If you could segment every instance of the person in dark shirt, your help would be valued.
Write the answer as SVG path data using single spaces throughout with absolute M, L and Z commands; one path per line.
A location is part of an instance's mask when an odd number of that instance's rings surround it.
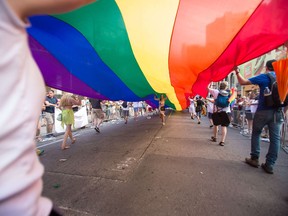
M 54 95 L 54 91 L 52 90 L 50 90 L 45 100 L 45 104 L 46 108 L 44 111 L 44 115 L 46 120 L 47 126 L 47 137 L 49 138 L 53 136 L 52 132 L 53 130 L 54 123 L 54 119 L 55 107 L 58 107 L 58 100 Z
M 204 103 L 201 96 L 199 96 L 199 97 L 196 101 L 197 104 L 196 109 L 196 116 L 198 120 L 198 124 L 201 124 L 201 115 L 204 104 Z
M 102 100 L 98 99 L 92 99 L 88 100 L 90 101 L 92 109 L 92 114 L 93 124 L 95 128 L 94 128 L 96 132 L 100 133 L 100 129 L 99 128 L 101 124 L 102 124 L 105 117 L 105 114 L 102 109 Z

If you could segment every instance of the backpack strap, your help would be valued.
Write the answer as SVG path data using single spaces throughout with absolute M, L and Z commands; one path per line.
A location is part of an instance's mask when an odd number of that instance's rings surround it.
M 270 79 L 271 84 L 270 86 L 271 92 L 272 90 L 273 85 L 276 81 L 276 79 L 270 72 L 266 74 Z
M 220 107 L 219 109 L 219 107 L 215 105 L 215 101 L 214 100 L 213 111 L 214 112 L 218 112 L 224 110 L 222 109 L 225 109 Z

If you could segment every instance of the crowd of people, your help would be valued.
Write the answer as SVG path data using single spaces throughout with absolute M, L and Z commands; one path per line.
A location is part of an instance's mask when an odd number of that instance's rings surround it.
M 247 94 L 242 96 L 243 95 L 238 95 L 236 99 L 230 105 L 229 115 L 232 126 L 241 128 L 245 128 L 244 133 L 250 136 L 252 132 L 252 128 L 253 118 L 256 111 L 257 110 L 259 93 L 258 89 L 247 92 Z M 215 89 L 209 86 L 209 92 L 208 97 L 204 98 L 200 96 L 190 97 L 189 95 L 188 100 L 190 101 L 189 110 L 190 115 L 192 119 L 198 119 L 197 124 L 201 124 L 201 116 L 207 116 L 210 123 L 210 128 L 213 128 L 212 114 L 215 110 L 214 104 L 215 96 Z M 263 131 L 263 137 L 267 137 L 266 131 Z M 220 83 L 220 87 L 226 83 L 225 85 L 229 84 L 226 82 Z
M 55 116 L 56 109 L 62 110 L 62 117 L 61 124 L 63 127 L 67 125 L 65 117 L 68 111 L 66 110 L 65 106 L 67 106 L 63 100 L 66 101 L 67 94 L 71 97 L 69 109 L 70 117 L 72 122 L 72 112 L 74 113 L 81 109 L 85 107 L 88 121 L 98 134 L 100 131 L 100 127 L 103 122 L 114 121 L 118 121 L 124 119 L 125 124 L 127 124 L 130 117 L 137 121 L 139 116 L 146 116 L 148 119 L 152 114 L 159 113 L 162 120 L 162 124 L 164 124 L 165 119 L 165 110 L 159 111 L 162 107 L 157 108 L 153 108 L 148 104 L 144 101 L 133 102 L 121 101 L 115 101 L 103 100 L 79 96 L 68 93 L 64 93 L 64 95 L 56 97 L 53 89 L 50 89 L 48 92 L 42 107 L 42 112 L 39 118 L 38 124 L 36 132 L 36 140 L 39 142 L 46 141 L 55 138 L 55 119 L 57 119 L 57 116 Z M 69 148 L 64 142 L 61 149 L 67 149 Z M 68 125 L 68 128 L 73 129 L 74 117 L 73 118 L 72 126 Z M 46 130 L 41 129 L 42 127 L 46 127 Z M 162 102 L 164 108 L 165 100 L 164 103 Z
M 220 82 L 219 89 L 208 86 L 209 95 L 205 100 L 201 96 L 197 96 L 194 98 L 188 97 L 190 103 L 189 110 L 192 119 L 197 118 L 199 125 L 201 122 L 201 115 L 205 115 L 208 111 L 208 117 L 211 124 L 210 127 L 214 129 L 211 138 L 211 142 L 217 142 L 219 131 L 218 127 L 221 126 L 221 137 L 219 145 L 224 147 L 227 134 L 227 128 L 231 123 L 242 122 L 242 127 L 246 122 L 247 126 L 247 132 L 251 137 L 251 150 L 250 157 L 245 158 L 245 162 L 252 167 L 259 167 L 260 147 L 261 136 L 263 133 L 266 138 L 269 132 L 269 138 L 270 146 L 267 154 L 265 163 L 262 163 L 261 166 L 266 173 L 273 174 L 273 168 L 278 156 L 278 154 L 280 147 L 280 134 L 281 126 L 287 113 L 287 105 L 284 107 L 274 105 L 272 106 L 267 104 L 265 100 L 264 90 L 268 88 L 272 88 L 272 81 L 270 77 L 271 76 L 275 78 L 276 75 L 274 71 L 273 64 L 274 60 L 270 60 L 266 62 L 266 73 L 261 74 L 247 79 L 240 74 L 239 69 L 235 67 L 235 73 L 240 85 L 256 85 L 260 88 L 247 94 L 248 95 L 238 96 L 235 102 L 231 104 L 228 86 L 228 82 L 224 81 Z M 223 105 L 222 98 L 226 98 L 227 105 Z M 234 111 L 234 115 L 230 114 Z
M 6 114 L 1 116 L 1 125 L 0 144 L 1 148 L 0 179 L 1 190 L 0 195 L 0 215 L 61 215 L 53 206 L 52 202 L 41 195 L 43 187 L 42 177 L 44 169 L 35 152 L 35 144 L 34 140 L 35 134 L 39 134 L 39 128 L 36 124 L 40 114 L 40 108 L 42 104 L 43 117 L 45 118 L 48 137 L 53 136 L 53 128 L 55 117 L 55 108 L 59 107 L 62 111 L 61 123 L 67 127 L 61 147 L 63 150 L 69 148 L 67 142 L 68 136 L 72 143 L 76 141 L 71 132 L 74 122 L 74 111 L 81 105 L 87 106 L 87 112 L 91 112 L 88 105 L 92 102 L 85 97 L 83 104 L 79 97 L 68 94 L 64 95 L 60 101 L 55 97 L 53 90 L 49 91 L 44 103 L 43 98 L 45 91 L 43 79 L 29 48 L 26 29 L 29 24 L 28 17 L 39 14 L 51 14 L 67 12 L 94 1 L 92 0 L 56 1 L 48 0 L 44 1 L 32 0 L 1 0 L 0 5 L 0 34 L 2 42 L 0 52 L 5 58 L 0 62 L 1 76 L 2 98 L 7 98 L 1 106 L 1 113 Z M 254 167 L 259 167 L 260 145 L 260 135 L 265 125 L 268 125 L 270 144 L 265 163 L 260 166 L 269 174 L 273 174 L 273 168 L 278 156 L 280 144 L 280 128 L 283 121 L 283 114 L 280 109 L 265 106 L 263 93 L 265 88 L 271 85 L 269 78 L 264 73 L 246 80 L 235 67 L 236 78 L 241 85 L 255 84 L 259 86 L 258 104 L 254 101 L 258 96 L 253 96 L 254 102 L 249 105 L 252 112 L 251 106 L 258 106 L 254 116 L 248 120 L 253 120 L 252 126 L 251 151 L 250 156 L 245 159 L 246 163 Z M 130 108 L 133 109 L 133 116 L 135 120 L 143 110 L 149 110 L 149 106 L 137 105 L 132 102 L 127 103 L 127 108 L 116 102 L 100 102 L 93 103 L 92 112 L 95 117 L 94 125 L 96 132 L 101 133 L 99 128 L 105 117 L 115 116 L 119 106 L 119 114 L 123 110 L 125 122 L 127 125 Z M 195 100 L 191 100 L 191 118 L 196 118 L 201 125 L 201 117 L 207 113 L 205 103 L 199 95 Z M 214 107 L 211 116 L 215 134 L 210 139 L 216 143 L 219 124 L 222 127 L 222 136 L 219 145 L 224 146 L 228 123 L 222 123 L 215 125 L 213 118 L 215 112 Z M 162 95 L 154 98 L 159 101 L 160 118 L 163 125 L 165 124 L 165 102 L 167 98 Z M 222 83 L 219 90 L 208 89 L 214 99 L 214 103 L 219 94 L 227 90 L 227 84 Z M 266 65 L 267 71 L 275 77 L 272 64 L 270 60 Z M 222 110 L 226 113 L 230 112 L 230 107 Z M 243 106 L 249 104 L 243 99 Z M 208 113 L 212 111 L 210 106 Z M 194 111 L 193 102 L 196 106 Z M 39 107 L 39 111 L 35 108 Z

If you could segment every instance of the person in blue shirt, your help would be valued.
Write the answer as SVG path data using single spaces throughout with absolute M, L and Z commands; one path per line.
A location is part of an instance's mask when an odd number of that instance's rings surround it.
M 238 67 L 234 68 L 238 81 L 240 85 L 252 85 L 250 84 L 259 85 L 260 91 L 258 103 L 258 107 L 255 114 L 253 122 L 252 134 L 251 141 L 251 149 L 250 158 L 246 158 L 245 162 L 251 166 L 259 168 L 260 144 L 260 136 L 263 129 L 266 124 L 268 126 L 270 139 L 270 144 L 268 152 L 266 156 L 266 162 L 261 164 L 261 166 L 266 173 L 273 174 L 273 168 L 278 156 L 278 154 L 280 147 L 280 132 L 281 126 L 284 120 L 283 112 L 281 110 L 282 108 L 269 107 L 265 105 L 264 96 L 264 91 L 266 87 L 271 88 L 271 83 L 270 79 L 267 74 L 267 73 L 271 73 L 275 78 L 276 76 L 272 63 L 277 60 L 270 60 L 266 62 L 266 73 L 265 73 L 252 77 L 248 79 L 244 78 L 240 73 Z

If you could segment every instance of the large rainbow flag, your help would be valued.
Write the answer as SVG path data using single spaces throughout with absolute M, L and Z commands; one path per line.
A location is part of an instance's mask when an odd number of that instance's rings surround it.
M 167 105 L 177 110 L 185 109 L 188 105 L 187 96 L 199 94 L 203 96 L 207 94 L 206 86 L 212 81 L 220 81 L 231 72 L 233 67 L 263 54 L 279 46 L 288 40 L 288 0 L 280 0 L 190 0 L 99 0 L 94 3 L 68 13 L 59 15 L 47 15 L 31 17 L 32 27 L 28 29 L 30 47 L 44 77 L 46 85 L 85 96 L 104 99 L 133 101 L 146 100 L 155 104 L 154 95 L 163 93 L 167 95 L 169 99 Z

